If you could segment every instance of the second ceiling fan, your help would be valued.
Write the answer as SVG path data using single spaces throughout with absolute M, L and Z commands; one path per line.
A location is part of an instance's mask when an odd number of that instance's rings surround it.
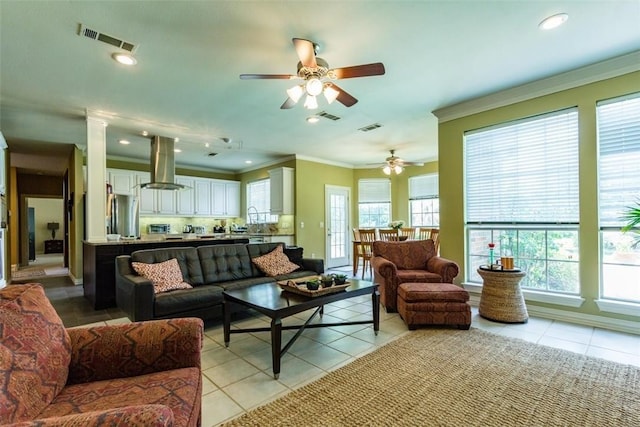
M 314 109 L 318 107 L 316 96 L 323 94 L 329 103 L 337 100 L 348 108 L 354 105 L 358 100 L 331 81 L 333 80 L 380 75 L 385 73 L 384 66 L 381 62 L 354 66 L 330 69 L 328 63 L 323 59 L 316 56 L 317 45 L 309 40 L 297 38 L 292 38 L 294 46 L 300 60 L 297 66 L 297 75 L 283 74 L 241 74 L 239 78 L 244 80 L 253 79 L 302 79 L 303 83 L 297 85 L 287 90 L 288 99 L 279 108 L 284 109 L 291 108 L 306 94 L 304 106 L 309 109 Z

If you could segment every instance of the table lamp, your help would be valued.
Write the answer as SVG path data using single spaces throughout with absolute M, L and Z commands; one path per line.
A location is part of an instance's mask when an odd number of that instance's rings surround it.
M 47 223 L 47 229 L 51 230 L 51 236 L 52 240 L 55 240 L 55 232 L 58 228 L 59 230 L 59 223 L 55 222 L 51 222 Z

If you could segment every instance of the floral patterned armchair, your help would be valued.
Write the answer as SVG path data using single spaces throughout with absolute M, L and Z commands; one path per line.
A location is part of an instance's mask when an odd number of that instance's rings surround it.
M 373 243 L 373 255 L 371 262 L 374 272 L 374 282 L 378 284 L 382 303 L 388 312 L 397 312 L 397 289 L 400 284 L 412 282 L 453 283 L 453 279 L 459 274 L 459 266 L 453 261 L 437 256 L 433 240 L 427 240 L 409 240 L 401 242 L 385 241 L 377 241 Z

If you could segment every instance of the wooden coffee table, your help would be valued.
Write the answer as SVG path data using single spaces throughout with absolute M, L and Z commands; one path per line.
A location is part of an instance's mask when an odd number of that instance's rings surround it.
M 306 328 L 313 328 L 363 324 L 372 324 L 376 336 L 379 330 L 380 296 L 377 284 L 365 280 L 349 279 L 350 286 L 339 292 L 313 297 L 295 294 L 284 290 L 276 283 L 260 284 L 241 289 L 223 291 L 224 324 L 223 322 L 225 347 L 229 346 L 231 334 L 241 333 L 271 331 L 271 336 L 273 373 L 275 380 L 279 378 L 281 358 L 293 344 Z M 323 306 L 330 303 L 368 294 L 372 296 L 372 320 L 335 323 L 309 323 L 318 315 L 323 316 Z M 271 326 L 262 328 L 231 329 L 231 304 L 253 309 L 271 318 Z M 303 325 L 282 326 L 282 319 L 307 310 L 315 308 L 314 312 Z M 296 334 L 282 347 L 282 330 L 298 329 Z

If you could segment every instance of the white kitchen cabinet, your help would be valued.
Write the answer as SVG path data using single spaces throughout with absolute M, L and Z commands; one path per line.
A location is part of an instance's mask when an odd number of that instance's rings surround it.
M 107 169 L 108 183 L 112 186 L 112 192 L 116 194 L 122 194 L 137 195 L 136 183 L 137 184 L 135 171 L 115 169 Z
M 241 190 L 240 182 L 236 181 L 230 181 L 225 184 L 226 188 L 226 211 L 228 217 L 240 217 L 240 188 Z
M 236 181 L 212 180 L 211 183 L 211 207 L 213 216 L 232 217 L 238 217 L 240 214 L 240 182 Z
M 274 235 L 270 236 L 270 242 L 281 242 L 285 244 L 287 246 L 293 246 L 294 244 L 294 236 L 286 235 Z
M 198 215 L 211 215 L 212 210 L 211 191 L 211 180 L 207 179 L 195 179 L 193 186 L 193 191 L 195 202 L 194 214 Z
M 169 190 L 162 190 L 142 189 L 139 190 L 140 210 L 140 215 L 176 215 L 176 192 Z M 148 183 L 150 179 L 150 174 L 143 172 L 136 172 L 137 184 Z
M 274 169 L 268 171 L 270 179 L 270 208 L 271 214 L 276 214 L 280 215 L 287 214 L 294 214 L 294 168 L 281 167 L 280 168 Z
M 195 200 L 194 179 L 189 178 L 185 177 L 176 177 L 176 183 L 186 186 L 187 188 L 177 191 L 176 198 L 176 213 L 180 215 L 193 215 L 195 212 Z

